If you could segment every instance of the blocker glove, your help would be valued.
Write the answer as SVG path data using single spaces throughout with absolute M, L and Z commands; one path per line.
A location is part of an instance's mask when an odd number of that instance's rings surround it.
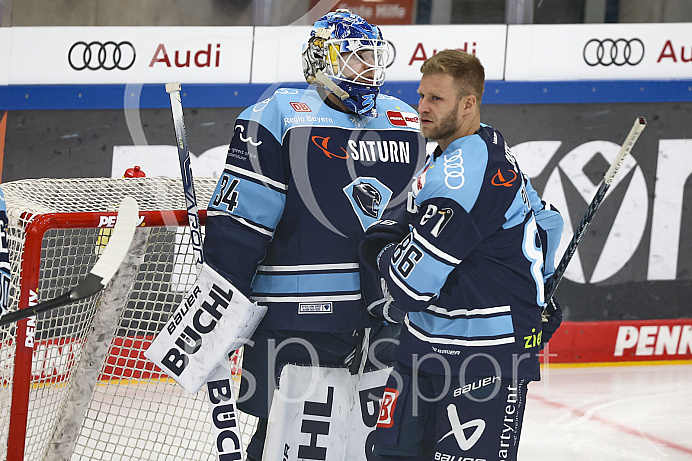
M 550 339 L 560 326 L 562 321 L 562 311 L 560 306 L 553 296 L 544 309 L 542 317 L 542 329 L 541 350 L 543 349 Z
M 368 227 L 359 246 L 361 291 L 369 313 L 375 317 L 382 318 L 391 323 L 401 323 L 406 313 L 398 308 L 390 294 L 385 281 L 380 274 L 377 262 L 377 258 L 384 247 L 390 244 L 396 244 L 403 240 L 410 232 L 409 221 L 411 214 L 402 206 L 401 208 L 385 211 L 382 218 Z

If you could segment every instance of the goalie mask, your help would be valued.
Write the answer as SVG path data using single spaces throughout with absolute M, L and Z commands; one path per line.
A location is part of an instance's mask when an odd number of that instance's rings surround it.
M 383 40 L 379 28 L 368 23 L 361 17 L 343 9 L 338 9 L 315 22 L 310 38 L 303 52 L 303 69 L 306 80 L 312 85 L 325 87 L 341 99 L 348 108 L 358 114 L 376 118 L 376 100 L 380 86 L 384 83 L 385 69 L 389 56 L 387 42 Z

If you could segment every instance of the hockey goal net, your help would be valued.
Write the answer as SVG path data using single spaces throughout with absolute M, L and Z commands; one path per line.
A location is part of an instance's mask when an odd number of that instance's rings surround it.
M 10 311 L 61 295 L 80 281 L 91 269 L 106 244 L 120 201 L 128 195 L 136 199 L 140 208 L 140 223 L 128 256 L 109 285 L 96 296 L 0 328 L 0 460 L 10 461 L 56 459 L 77 460 L 216 460 L 212 427 L 204 389 L 193 396 L 163 374 L 142 354 L 195 280 L 197 271 L 192 257 L 182 185 L 179 178 L 136 178 L 118 179 L 86 179 L 32 179 L 1 184 L 8 207 L 9 227 L 7 231 L 11 262 Z M 207 204 L 217 181 L 212 178 L 195 178 L 196 195 L 201 208 Z M 238 415 L 245 446 L 254 428 L 254 417 Z M 238 353 L 231 360 L 232 370 L 239 372 Z M 200 211 L 200 219 L 203 225 L 206 212 Z

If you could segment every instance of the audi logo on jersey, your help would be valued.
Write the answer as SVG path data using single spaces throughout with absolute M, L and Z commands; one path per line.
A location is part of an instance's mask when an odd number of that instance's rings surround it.
M 73 44 L 68 51 L 68 63 L 75 71 L 81 71 L 86 69 L 93 70 L 126 70 L 132 67 L 136 59 L 136 52 L 133 44 L 128 41 L 114 42 L 116 41 L 108 41 L 104 42 L 94 41 L 88 43 L 84 41 L 80 41 Z
M 614 65 L 621 66 L 628 64 L 634 66 L 640 63 L 644 56 L 645 51 L 643 42 L 639 38 L 629 39 L 599 39 L 593 38 L 586 43 L 583 50 L 583 57 L 586 64 L 592 67 L 599 65 L 606 66 Z

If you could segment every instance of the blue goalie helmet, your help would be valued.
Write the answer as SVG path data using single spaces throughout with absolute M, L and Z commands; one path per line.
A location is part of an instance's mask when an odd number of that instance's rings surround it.
M 326 87 L 342 100 L 349 109 L 358 114 L 376 118 L 376 100 L 380 86 L 384 83 L 386 66 L 389 58 L 388 44 L 382 37 L 380 29 L 366 22 L 363 18 L 343 8 L 330 13 L 316 21 L 307 44 L 303 52 L 303 69 L 306 80 L 312 85 Z

